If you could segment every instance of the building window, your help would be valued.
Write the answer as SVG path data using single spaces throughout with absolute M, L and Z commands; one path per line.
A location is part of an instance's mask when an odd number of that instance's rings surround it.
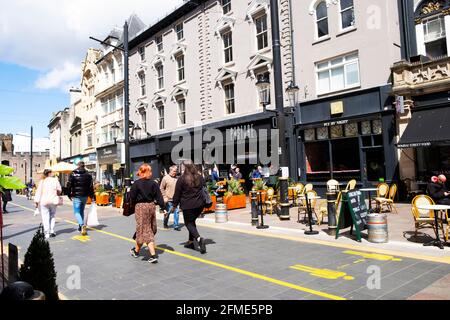
M 86 135 L 87 141 L 87 148 L 91 148 L 93 145 L 93 135 L 92 130 L 88 130 Z
M 268 47 L 268 31 L 267 20 L 267 16 L 265 13 L 264 15 L 255 19 L 256 30 L 257 42 L 257 46 L 258 50 L 261 50 L 267 47 Z
M 144 133 L 148 132 L 147 131 L 147 115 L 146 111 L 141 111 L 140 114 L 141 126 Z
M 233 61 L 233 57 L 232 38 L 232 32 L 230 31 L 228 31 L 222 34 L 222 35 L 224 50 L 224 55 L 225 63 L 228 63 Z
M 329 32 L 328 27 L 328 22 L 327 5 L 325 1 L 322 1 L 317 5 L 316 10 L 316 17 L 317 31 L 317 35 L 319 39 L 323 37 L 328 36 Z
M 316 64 L 317 84 L 317 90 L 319 95 L 341 90 L 352 88 L 359 86 L 360 82 L 359 63 L 358 55 L 357 53 L 333 59 L 329 61 L 318 63 Z
M 156 39 L 157 50 L 158 52 L 162 52 L 163 50 L 163 36 L 161 35 L 162 36 L 157 36 Z
M 223 9 L 223 14 L 227 14 L 227 13 L 231 12 L 231 0 L 221 0 L 221 4 Z
M 108 100 L 106 98 L 102 98 L 104 99 L 101 99 L 101 105 L 103 113 L 103 114 L 107 114 L 108 112 Z
M 177 37 L 177 40 L 180 41 L 183 39 L 184 39 L 184 24 L 182 23 L 178 24 L 177 24 L 175 28 L 176 33 Z
M 232 83 L 229 84 L 224 86 L 225 96 L 225 100 L 226 112 L 227 114 L 231 114 L 235 113 L 235 103 L 234 88 L 234 84 Z
M 163 130 L 165 128 L 164 113 L 164 106 L 159 106 L 158 108 L 157 106 L 158 114 L 158 128 L 159 130 Z
M 138 48 L 141 61 L 145 61 L 146 58 L 145 53 L 145 48 L 146 47 L 142 46 Z
M 116 79 L 115 74 L 114 62 L 111 62 L 109 67 L 110 69 L 111 75 L 111 79 L 112 83 L 115 83 Z
M 158 89 L 163 89 L 164 87 L 164 69 L 162 64 L 158 64 L 156 67 L 157 75 L 157 79 Z
M 180 125 L 185 125 L 186 123 L 186 110 L 185 99 L 180 99 L 177 101 L 178 107 L 178 121 Z
M 447 55 L 446 32 L 444 18 L 443 16 L 438 16 L 423 22 L 425 47 L 427 56 L 434 58 Z
M 116 109 L 116 97 L 117 96 L 113 95 L 111 97 L 110 95 L 109 102 L 109 113 L 111 113 L 115 111 Z
M 141 91 L 141 96 L 146 96 L 146 82 L 145 75 L 142 71 L 140 74 L 139 72 L 139 76 Z
M 119 59 L 118 62 L 119 71 L 119 75 L 120 79 L 123 79 L 124 75 L 123 64 L 122 59 Z
M 117 96 L 117 108 L 118 110 L 123 108 L 124 104 L 124 97 L 122 92 L 120 92 Z
M 185 78 L 184 60 L 184 55 L 180 55 L 176 57 L 177 65 L 177 75 L 178 81 L 183 81 Z
M 340 0 L 340 7 L 341 13 L 340 11 L 341 17 L 341 23 L 342 29 L 346 29 L 354 26 L 355 23 L 354 8 L 353 0 Z

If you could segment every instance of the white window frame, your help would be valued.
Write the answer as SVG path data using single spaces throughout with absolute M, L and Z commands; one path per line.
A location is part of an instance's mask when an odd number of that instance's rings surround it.
M 221 0 L 221 4 L 223 12 L 224 15 L 230 13 L 232 9 L 231 2 L 231 0 Z
M 266 12 L 262 14 L 256 15 L 254 18 L 255 29 L 256 41 L 256 46 L 257 52 L 259 52 L 268 48 L 269 46 L 269 37 L 268 28 L 269 30 L 268 21 L 268 16 Z M 265 21 L 266 29 L 261 32 L 258 33 L 258 21 L 262 19 L 265 18 Z M 265 46 L 261 48 L 259 48 L 259 39 L 262 35 L 263 39 L 263 43 L 265 38 Z
M 315 7 L 315 13 L 314 17 L 315 21 L 315 30 L 316 30 L 315 34 L 315 38 L 316 40 L 320 40 L 325 39 L 330 37 L 330 30 L 329 19 L 328 4 L 326 0 L 318 1 Z M 324 3 L 327 11 L 326 14 L 327 15 L 323 18 L 318 19 L 318 13 L 317 9 L 319 5 L 319 4 Z M 324 20 L 328 21 L 327 22 L 327 34 L 322 36 L 319 36 L 319 22 L 325 21 Z
M 228 29 L 222 33 L 222 40 L 224 56 L 224 62 L 225 64 L 230 63 L 234 61 L 233 50 L 233 34 L 231 29 Z M 228 37 L 229 35 L 229 40 L 227 44 L 226 42 L 226 37 Z M 232 58 L 228 61 L 227 60 L 227 56 Z
M 180 41 L 184 39 L 184 24 L 182 21 L 175 26 L 175 31 L 177 39 L 177 41 Z M 181 29 L 180 27 L 181 25 Z
M 157 76 L 157 86 L 158 90 L 164 89 L 164 67 L 162 63 L 160 63 L 156 65 L 155 68 Z
M 155 40 L 157 49 L 157 52 L 160 53 L 164 51 L 163 39 L 163 35 L 158 35 L 160 36 L 157 36 Z
M 340 24 L 340 31 L 344 31 L 348 30 L 353 29 L 356 27 L 355 7 L 354 0 L 353 0 L 353 4 L 351 7 L 344 9 L 342 9 L 342 2 L 343 1 L 339 0 L 339 6 L 340 12 L 339 16 Z M 353 11 L 354 22 L 353 20 L 353 25 L 344 28 L 343 25 L 343 13 L 351 10 Z
M 139 54 L 140 58 L 140 61 L 143 62 L 147 59 L 146 58 L 145 46 L 140 46 L 138 49 Z
M 145 134 L 147 131 L 147 113 L 145 109 L 139 112 L 140 114 L 140 120 L 142 129 Z
M 94 142 L 93 137 L 94 139 L 93 135 L 93 131 L 92 129 L 88 129 L 87 131 L 86 129 L 86 144 L 87 148 L 92 148 L 94 145 L 93 140 Z M 91 142 L 92 143 L 89 143 L 89 139 Z M 90 136 L 90 139 L 89 138 Z
M 232 82 L 228 82 L 230 83 L 224 84 L 223 88 L 224 92 L 225 112 L 226 115 L 231 115 L 236 113 L 235 96 L 235 84 Z M 230 91 L 228 88 L 232 87 L 232 93 L 233 93 L 232 97 L 227 95 Z M 229 106 L 230 102 L 232 104 L 233 108 L 232 112 L 228 112 L 230 111 Z
M 140 95 L 141 97 L 145 97 L 147 95 L 146 84 L 146 76 L 144 72 L 141 72 L 137 75 L 139 76 L 140 88 Z
M 181 98 L 177 100 L 177 111 L 178 125 L 181 126 L 186 125 L 186 102 L 185 98 Z M 181 118 L 182 116 L 184 117 L 184 121 L 183 122 Z
M 353 89 L 361 86 L 361 73 L 359 59 L 359 52 L 353 52 L 348 54 L 347 54 L 323 61 L 315 63 L 316 84 L 317 96 L 322 95 Z M 344 68 L 344 87 L 341 89 L 331 89 L 331 77 L 332 71 L 340 68 Z M 347 85 L 347 66 L 356 64 L 358 72 L 358 82 L 355 84 Z M 329 75 L 328 80 L 328 91 L 320 91 L 319 78 L 319 73 L 324 73 L 322 72 L 328 71 Z M 340 63 L 332 65 L 332 62 L 336 60 L 341 58 L 344 60 Z M 319 65 L 325 64 L 326 62 L 328 65 L 327 67 L 319 69 Z M 347 59 L 352 56 L 356 56 L 356 58 Z
M 177 72 L 177 81 L 180 82 L 185 80 L 185 56 L 182 54 L 180 54 L 176 56 Z
M 158 120 L 157 127 L 159 131 L 166 129 L 165 128 L 165 108 L 164 104 L 163 104 L 156 106 L 157 110 L 157 115 L 158 113 L 157 122 Z M 162 109 L 162 113 L 161 111 Z
M 446 38 L 447 31 L 445 27 L 445 16 L 441 15 L 437 15 L 423 20 L 422 24 L 424 32 L 424 42 L 425 44 L 429 43 Z M 428 31 L 428 23 L 435 20 L 439 20 L 441 25 L 441 35 L 435 38 L 431 39 L 427 37 Z

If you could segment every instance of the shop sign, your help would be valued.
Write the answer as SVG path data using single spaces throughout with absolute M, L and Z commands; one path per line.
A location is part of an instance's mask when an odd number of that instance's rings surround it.
M 96 153 L 92 153 L 90 154 L 89 155 L 89 161 L 93 162 L 97 161 L 97 155 Z
M 336 121 L 324 123 L 324 127 L 328 127 L 337 125 L 341 125 L 349 123 L 349 120 L 339 120 L 341 121 Z
M 256 139 L 257 137 L 256 131 L 253 127 L 253 123 L 249 125 L 237 126 L 227 130 L 228 133 L 229 131 L 229 139 L 231 140 L 235 140 L 239 141 L 240 140 L 244 140 L 247 138 L 252 139 Z
M 99 164 L 112 164 L 120 162 L 120 160 L 118 155 L 117 146 L 113 146 L 111 147 L 107 147 L 102 149 L 98 149 L 98 153 L 97 155 Z

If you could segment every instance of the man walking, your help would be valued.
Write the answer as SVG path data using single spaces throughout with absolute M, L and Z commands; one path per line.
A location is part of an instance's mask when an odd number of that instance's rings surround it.
M 83 236 L 87 235 L 86 226 L 84 222 L 84 212 L 86 204 L 88 197 L 92 197 L 91 198 L 94 203 L 95 199 L 93 185 L 93 177 L 89 174 L 85 168 L 85 163 L 81 161 L 78 164 L 78 168 L 73 171 L 69 178 L 68 185 L 69 198 L 73 203 L 74 213 L 77 220 L 79 226 L 78 230 Z
M 166 207 L 167 212 L 164 217 L 164 228 L 168 230 L 168 223 L 170 215 L 171 210 L 173 206 L 173 198 L 177 181 L 177 166 L 173 166 L 169 168 L 169 173 L 162 179 L 160 187 L 161 192 L 163 196 Z M 176 207 L 173 212 L 174 214 L 174 230 L 181 231 L 179 224 L 179 211 Z

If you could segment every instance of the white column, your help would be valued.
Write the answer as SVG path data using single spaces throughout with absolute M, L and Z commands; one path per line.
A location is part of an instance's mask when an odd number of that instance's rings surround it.
M 447 54 L 448 55 L 449 50 L 450 52 L 450 15 L 446 15 L 444 19 L 445 23 L 446 36 Z
M 424 34 L 423 25 L 421 24 L 417 24 L 416 27 L 417 48 L 419 56 L 420 55 L 426 55 L 426 51 L 424 39 Z M 450 32 L 450 29 L 449 30 Z

